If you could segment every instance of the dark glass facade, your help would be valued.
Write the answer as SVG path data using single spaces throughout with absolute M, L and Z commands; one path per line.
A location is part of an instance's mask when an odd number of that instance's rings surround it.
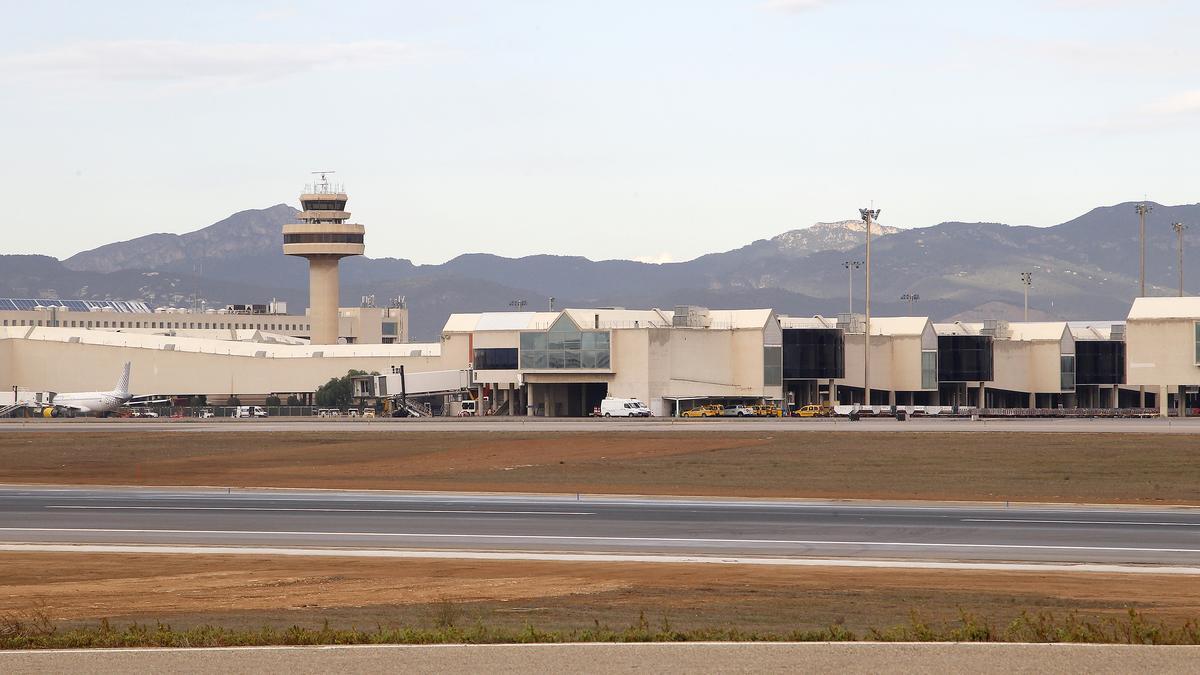
M 967 382 L 990 381 L 994 379 L 993 340 L 992 336 L 968 335 L 938 336 L 938 378 L 940 382 Z
M 1076 384 L 1081 385 L 1109 385 L 1125 383 L 1126 342 L 1122 341 L 1104 340 L 1077 340 L 1075 344 L 1076 368 Z
M 353 243 L 360 244 L 364 243 L 364 234 L 360 233 L 290 233 L 284 235 L 284 244 L 317 243 Z
M 312 200 L 303 202 L 302 205 L 306 211 L 343 211 L 346 205 L 346 201 L 336 200 Z
M 476 348 L 474 352 L 473 366 L 475 370 L 516 370 L 518 366 L 518 348 Z
M 845 353 L 844 332 L 839 329 L 783 329 L 783 379 L 802 379 L 825 380 L 845 377 Z

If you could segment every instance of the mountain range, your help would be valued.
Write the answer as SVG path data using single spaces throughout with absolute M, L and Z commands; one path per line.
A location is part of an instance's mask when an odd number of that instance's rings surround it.
M 442 264 L 416 265 L 406 259 L 355 257 L 342 261 L 342 305 L 357 305 L 364 295 L 375 295 L 380 303 L 401 295 L 407 298 L 413 340 L 433 340 L 451 312 L 506 310 L 512 300 L 526 300 L 530 308 L 546 308 L 552 295 L 558 306 L 670 307 L 681 303 L 719 308 L 771 307 L 790 315 L 834 314 L 848 310 L 849 271 L 843 263 L 864 258 L 865 225 L 858 221 L 841 221 L 796 229 L 728 251 L 711 253 L 686 262 L 657 264 L 620 260 L 595 261 L 579 256 L 533 255 L 514 259 L 483 253 L 463 254 Z M 1031 271 L 1030 319 L 1120 319 L 1126 314 L 1138 284 L 1138 224 L 1133 202 L 1098 208 L 1051 228 L 955 222 L 905 229 L 880 225 L 872 240 L 872 310 L 877 316 L 909 313 L 901 294 L 919 295 L 913 312 L 940 320 L 1020 319 L 1024 300 L 1020 272 Z M 297 210 L 281 203 L 266 209 L 246 210 L 187 234 L 153 234 L 81 252 L 64 260 L 35 255 L 0 255 L 0 296 L 99 299 L 141 299 L 156 305 L 187 306 L 286 300 L 294 309 L 307 306 L 306 261 L 280 253 L 280 227 L 294 219 Z M 1200 205 L 1155 206 L 1147 218 L 1147 293 L 1153 295 L 1177 294 L 1176 222 L 1200 226 Z M 858 269 L 854 283 L 856 311 L 862 311 L 862 271 Z M 1200 262 L 1192 255 L 1184 269 L 1189 279 L 1200 279 Z M 1185 234 L 1185 253 L 1200 231 Z

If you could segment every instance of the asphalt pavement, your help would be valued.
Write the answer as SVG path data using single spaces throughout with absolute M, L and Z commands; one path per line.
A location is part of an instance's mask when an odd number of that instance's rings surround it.
M 53 419 L 34 418 L 0 420 L 0 432 L 86 432 L 137 431 L 170 432 L 240 431 L 289 432 L 304 431 L 369 432 L 392 431 L 496 432 L 688 432 L 717 430 L 724 432 L 803 431 L 888 432 L 985 432 L 989 431 L 1067 433 L 1145 433 L 1200 434 L 1200 418 L 1167 419 L 1151 418 L 986 418 L 974 421 L 968 418 L 912 418 L 902 422 L 890 417 L 868 418 L 853 423 L 846 418 L 561 418 L 501 416 L 469 418 L 357 418 L 280 417 L 264 419 L 97 419 L 93 418 Z
M 19 651 L 0 652 L 0 671 L 14 675 L 79 672 L 95 673 L 176 672 L 225 674 L 245 672 L 329 673 L 520 673 L 543 672 L 594 673 L 750 673 L 773 672 L 901 673 L 1085 673 L 1092 675 L 1135 673 L 1194 673 L 1200 654 L 1198 647 L 1125 645 L 941 643 L 652 643 L 642 644 L 423 645 L 234 648 L 222 649 L 132 649 Z
M 375 550 L 600 554 L 934 561 L 1007 561 L 1041 563 L 1090 563 L 1200 567 L 1200 509 L 1097 506 L 1003 505 L 657 498 L 280 490 L 46 487 L 0 486 L 0 544 L 110 544 Z

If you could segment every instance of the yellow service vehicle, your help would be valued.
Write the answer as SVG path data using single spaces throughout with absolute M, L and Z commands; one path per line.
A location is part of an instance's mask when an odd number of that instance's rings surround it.
M 761 404 L 753 406 L 755 416 L 761 416 L 778 417 L 782 414 L 780 409 L 776 406 L 772 404 Z
M 792 414 L 798 417 L 825 417 L 833 415 L 833 408 L 827 405 L 812 404 L 801 407 Z
M 713 404 L 695 407 L 683 412 L 680 416 L 687 417 L 716 417 L 721 415 L 723 410 L 722 406 Z

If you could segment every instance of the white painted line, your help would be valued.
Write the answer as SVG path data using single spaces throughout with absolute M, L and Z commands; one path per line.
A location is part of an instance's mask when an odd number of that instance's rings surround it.
M 100 506 L 78 505 L 46 505 L 45 509 L 106 510 L 166 510 L 189 511 L 254 511 L 277 512 L 325 512 L 348 513 L 396 513 L 515 515 L 583 516 L 598 515 L 594 512 L 535 511 L 468 510 L 434 509 L 366 509 L 338 508 L 297 508 L 275 507 L 202 507 L 180 506 Z
M 722 556 L 676 556 L 645 554 L 510 552 L 488 551 L 367 549 L 212 546 L 135 545 L 131 544 L 55 544 L 9 543 L 0 545 L 0 551 L 9 552 L 235 555 L 275 555 L 290 556 L 529 561 L 730 564 L 776 566 L 1008 571 L 1179 575 L 1200 576 L 1200 567 L 1105 564 L 936 562 L 851 559 Z
M 1200 527 L 1200 523 L 1159 522 L 1139 521 L 1110 521 L 1088 520 L 1060 520 L 1038 519 L 1010 519 L 988 518 L 963 518 L 960 522 L 981 522 L 1014 523 L 1055 524 L 1082 524 L 1115 525 L 1160 526 L 1185 527 Z
M 503 534 L 351 532 L 207 530 L 156 529 L 0 527 L 1 532 L 156 534 L 233 535 L 336 537 L 366 537 L 430 539 L 523 540 L 620 542 L 641 543 L 727 544 L 753 544 L 815 546 L 825 545 L 871 547 L 906 547 L 992 549 L 1094 551 L 1167 553 L 1200 553 L 1200 548 L 1164 548 L 1015 544 L 996 544 L 941 542 L 888 542 L 864 541 L 706 538 L 594 536 L 572 535 L 525 535 Z

